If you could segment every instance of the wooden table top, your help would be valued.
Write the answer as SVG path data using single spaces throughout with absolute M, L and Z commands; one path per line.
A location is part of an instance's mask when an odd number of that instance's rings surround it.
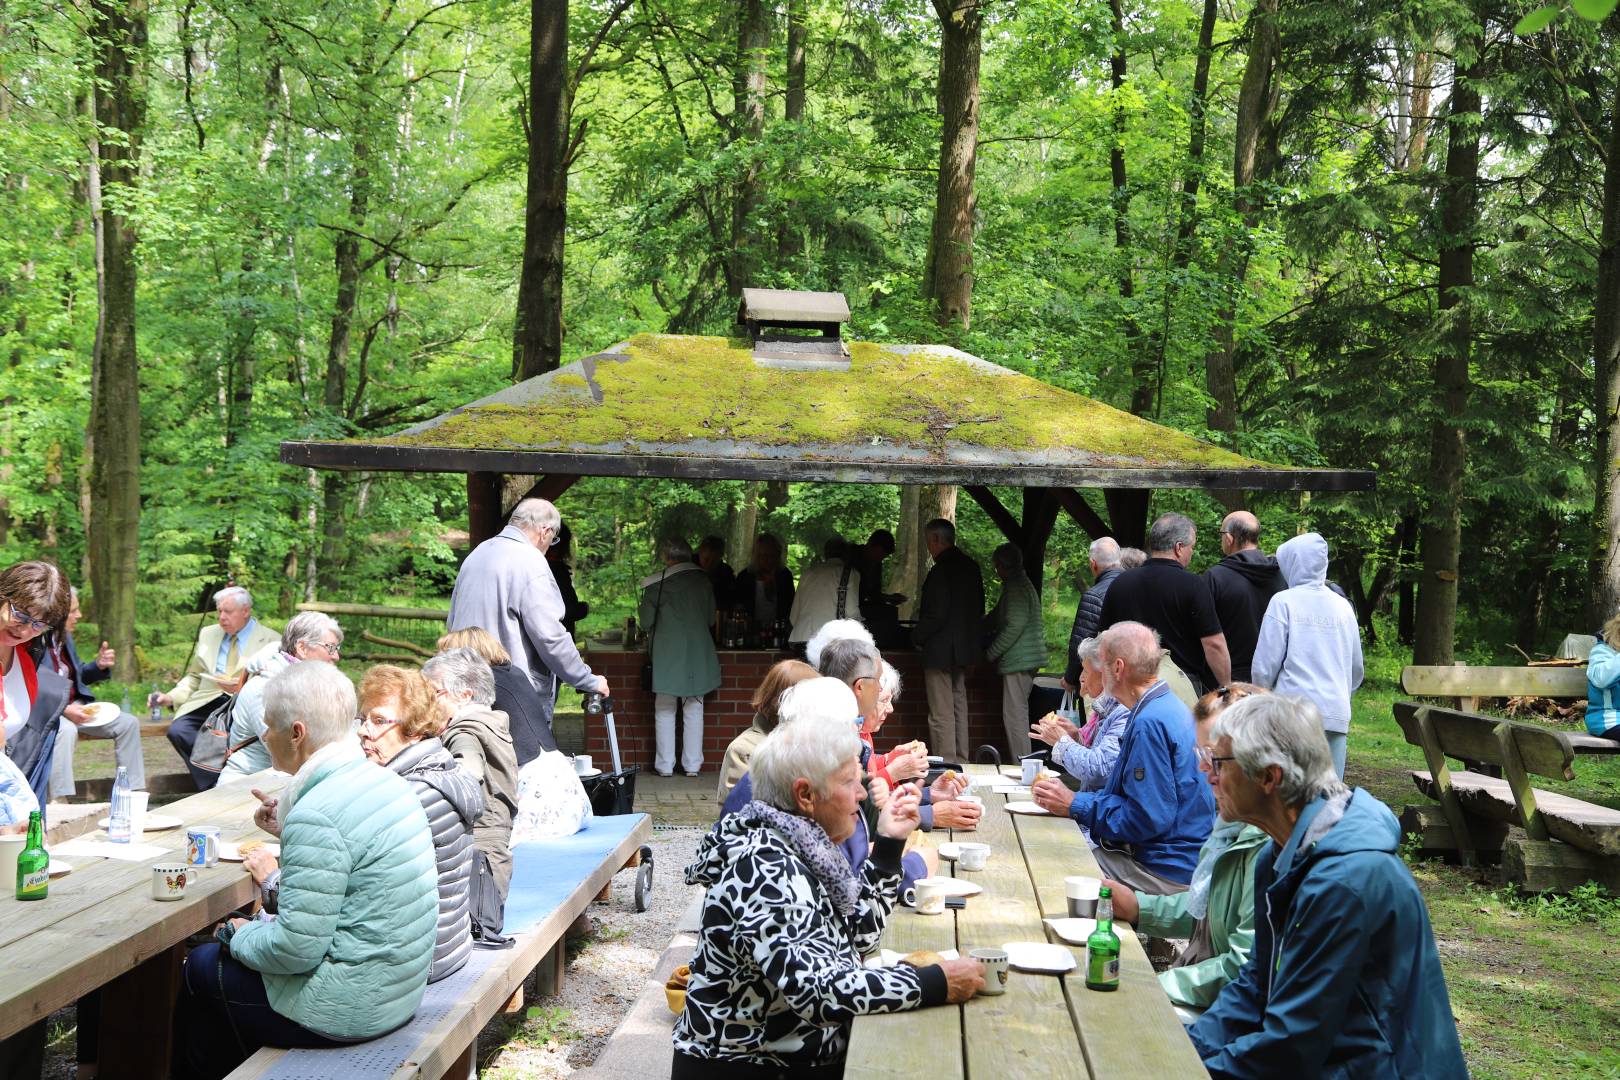
M 850 1080 L 887 1078 L 899 1071 L 936 1080 L 963 1080 L 968 1076 L 1105 1078 L 1202 1076 L 1207 1075 L 1133 931 L 1121 925 L 1121 988 L 1112 994 L 1089 991 L 1084 986 L 1084 947 L 1069 947 L 1077 964 L 1066 976 L 1013 972 L 1005 995 L 977 997 L 966 1004 L 856 1019 L 845 1071 Z M 939 873 L 979 883 L 985 891 L 941 916 L 924 916 L 902 906 L 894 908 L 881 946 L 900 952 L 997 947 L 1014 940 L 1063 943 L 1042 920 L 1068 915 L 1063 877 L 1076 874 L 1102 876 L 1077 825 L 1068 818 L 1017 815 L 1006 812 L 1008 797 L 977 787 L 986 808 L 977 830 L 954 833 L 952 839 L 989 843 L 993 852 L 985 871 L 964 872 L 942 859 Z M 991 766 L 969 766 L 974 775 L 995 773 Z M 943 839 L 936 831 L 927 842 Z
M 253 882 L 240 863 L 224 862 L 199 872 L 180 901 L 158 901 L 151 898 L 152 859 L 136 861 L 72 857 L 73 872 L 51 881 L 45 901 L 17 901 L 11 888 L 0 893 L 0 1023 L 0 1038 L 12 1035 L 206 928 L 255 898 Z M 183 827 L 145 834 L 143 842 L 161 847 L 183 862 L 188 825 L 216 825 L 224 840 L 269 839 L 252 822 L 257 803 L 250 790 L 278 791 L 286 778 L 266 773 L 159 807 L 150 812 L 180 817 Z M 86 839 L 106 838 L 99 831 Z

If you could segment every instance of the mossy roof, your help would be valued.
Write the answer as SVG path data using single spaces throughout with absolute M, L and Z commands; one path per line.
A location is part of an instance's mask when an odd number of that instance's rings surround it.
M 890 482 L 1106 487 L 1187 487 L 1346 490 L 1371 487 L 1370 472 L 1298 469 L 1257 461 L 947 347 L 851 343 L 849 370 L 787 371 L 756 365 L 746 340 L 648 334 L 511 387 L 393 435 L 378 438 L 284 443 L 281 457 L 288 463 L 342 469 Z

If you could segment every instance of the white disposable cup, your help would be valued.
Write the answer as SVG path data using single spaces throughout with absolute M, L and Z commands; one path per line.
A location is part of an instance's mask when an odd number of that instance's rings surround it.
M 985 868 L 992 849 L 989 844 L 973 842 L 967 842 L 959 844 L 959 855 L 957 864 L 960 869 L 968 871 L 977 871 Z
M 577 775 L 584 775 L 592 772 L 592 757 L 589 755 L 576 755 L 573 759 L 574 769 Z
M 1071 876 L 1064 878 L 1069 916 L 1075 918 L 1094 918 L 1102 879 L 1088 876 Z
M 997 948 L 973 948 L 968 951 L 969 957 L 980 960 L 984 964 L 985 972 L 985 987 L 979 993 L 985 996 L 996 996 L 1004 993 L 1009 979 L 1009 956 L 1005 950 Z
M 152 896 L 154 900 L 169 901 L 183 899 L 189 878 L 195 872 L 193 868 L 180 861 L 152 865 Z
M 22 834 L 0 835 L 0 894 L 9 894 L 15 890 L 18 859 L 26 844 L 26 835 Z
M 1042 764 L 1040 758 L 1026 758 L 1021 760 L 1022 774 L 1022 782 L 1025 786 L 1034 783 Z
M 907 892 L 904 898 L 920 915 L 941 915 L 945 910 L 945 901 L 948 887 L 946 879 L 934 878 L 923 878 L 916 881 L 913 888 Z
M 984 801 L 982 797 L 968 794 L 964 794 L 957 797 L 958 802 L 975 806 L 982 812 L 984 807 Z
M 143 838 L 144 824 L 150 798 L 150 792 L 143 790 L 136 790 L 129 793 L 130 803 L 131 843 L 141 843 Z

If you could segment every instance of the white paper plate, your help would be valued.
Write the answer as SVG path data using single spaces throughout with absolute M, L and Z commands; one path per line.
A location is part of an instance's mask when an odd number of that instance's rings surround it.
M 888 967 L 896 965 L 907 955 L 892 950 L 882 949 L 877 953 L 867 958 L 864 963 L 864 967 L 871 968 Z M 960 958 L 957 950 L 952 949 L 938 950 L 938 954 L 942 959 L 951 960 Z
M 60 877 L 72 872 L 74 868 L 72 864 L 53 856 L 50 859 L 48 867 L 48 875 L 52 878 Z
M 243 861 L 243 854 L 238 843 L 234 842 L 220 841 L 219 846 L 219 857 L 221 861 L 238 862 Z M 280 848 L 279 843 L 267 842 L 262 845 L 273 856 L 279 858 Z
M 1007 952 L 1010 966 L 1024 971 L 1060 974 L 1074 969 L 1076 965 L 1073 955 L 1065 946 L 1041 942 L 1025 942 L 1006 942 L 1001 948 Z
M 582 780 L 596 777 L 602 775 L 602 769 L 594 768 L 585 772 L 575 772 L 576 777 Z
M 1009 801 L 1006 806 L 1006 810 L 1011 813 L 1046 816 L 1050 816 L 1049 812 L 1032 801 Z
M 1087 918 L 1046 918 L 1045 922 L 1063 940 L 1075 945 L 1085 945 L 1089 936 L 1096 928 L 1096 920 Z
M 91 719 L 78 726 L 81 730 L 99 729 L 117 720 L 121 713 L 121 709 L 117 704 L 110 702 L 95 702 L 87 705 L 85 710 L 91 714 Z
M 984 892 L 982 885 L 960 879 L 939 877 L 935 879 L 945 883 L 945 893 L 947 897 L 955 896 L 970 897 Z
M 152 832 L 163 831 L 180 827 L 184 824 L 182 819 L 171 815 L 157 814 L 148 812 L 145 817 L 143 828 L 143 832 Z M 110 817 L 103 817 L 98 822 L 98 826 L 104 830 L 110 828 Z
M 1017 784 L 1006 784 L 998 783 L 992 787 L 992 793 L 1001 795 L 1023 797 L 1026 801 L 1031 794 L 1031 788 L 1025 785 Z

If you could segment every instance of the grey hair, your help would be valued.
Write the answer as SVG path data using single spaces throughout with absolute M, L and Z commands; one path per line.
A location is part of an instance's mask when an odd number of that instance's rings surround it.
M 1280 797 L 1288 806 L 1300 806 L 1318 797 L 1339 795 L 1348 789 L 1337 776 L 1318 707 L 1303 698 L 1274 694 L 1258 694 L 1241 699 L 1219 714 L 1210 732 L 1211 740 L 1229 739 L 1235 760 L 1248 778 L 1259 780 L 1271 764 L 1281 769 Z
M 694 558 L 693 549 L 686 539 L 678 537 L 668 537 L 660 545 L 660 554 L 667 562 L 691 562 Z
M 860 758 L 861 742 L 850 720 L 819 713 L 778 725 L 757 747 L 748 764 L 754 797 L 790 814 L 800 812 L 794 794 L 794 783 L 800 779 L 808 780 L 816 793 L 826 793 L 836 772 Z M 811 681 L 789 688 L 790 695 Z
M 1095 540 L 1089 546 L 1089 556 L 1101 569 L 1108 569 L 1119 565 L 1121 550 L 1120 546 L 1114 538 L 1106 536 Z
M 897 669 L 886 660 L 881 660 L 881 670 L 879 678 L 880 686 L 880 692 L 888 694 L 891 702 L 899 699 L 902 687 L 902 679 Z
M 1144 564 L 1147 557 L 1146 553 L 1139 548 L 1133 547 L 1123 547 L 1120 551 L 1120 567 L 1127 570 L 1138 568 Z
M 852 685 L 857 678 L 877 676 L 880 672 L 881 656 L 872 642 L 853 638 L 839 638 L 827 643 L 820 653 L 817 669 L 822 675 L 838 679 Z
M 943 518 L 937 518 L 928 522 L 925 527 L 925 535 L 948 545 L 954 545 L 956 538 L 956 526 L 950 521 Z
M 493 674 L 489 664 L 474 650 L 467 648 L 456 648 L 439 653 L 424 664 L 421 670 L 423 676 L 457 699 L 464 693 L 470 694 L 471 703 L 488 707 L 493 705 L 496 693 Z
M 806 644 L 806 660 L 813 667 L 820 668 L 819 660 L 823 650 L 830 642 L 841 639 L 853 639 L 863 641 L 875 647 L 875 641 L 870 631 L 859 620 L 849 619 L 834 619 L 824 624 L 810 639 Z
M 1083 662 L 1088 662 L 1100 671 L 1103 667 L 1100 656 L 1101 644 L 1099 637 L 1094 636 L 1083 639 L 1076 648 L 1076 656 Z
M 534 498 L 521 500 L 514 509 L 508 523 L 530 534 L 537 534 L 544 528 L 549 528 L 554 534 L 561 527 L 561 515 L 551 502 L 543 499 Z
M 354 737 L 353 723 L 357 712 L 357 698 L 353 682 L 334 665 L 321 663 L 300 663 L 281 671 L 266 682 L 263 699 L 265 726 L 285 733 L 296 720 L 305 724 L 310 751 Z
M 1096 639 L 1099 646 L 1099 656 L 1110 662 L 1115 659 L 1124 659 L 1128 671 L 1135 679 L 1145 679 L 1156 675 L 1162 661 L 1163 651 L 1158 633 L 1141 622 L 1125 621 L 1113 625 Z
M 214 594 L 212 599 L 217 609 L 223 602 L 230 602 L 239 607 L 251 610 L 253 606 L 252 597 L 248 590 L 240 586 L 233 585 L 220 589 Z
M 1022 572 L 1024 568 L 1024 558 L 1022 550 L 1016 545 L 1011 543 L 1003 543 L 994 550 L 992 557 L 993 563 L 997 570 L 1008 576 Z
M 784 691 L 778 701 L 777 709 L 779 725 L 820 716 L 831 716 L 840 719 L 852 728 L 860 707 L 851 688 L 838 679 L 819 676 L 795 684 Z
M 326 613 L 315 611 L 305 611 L 297 614 L 288 620 L 281 637 L 281 651 L 292 655 L 300 642 L 316 643 L 322 635 L 328 632 L 332 633 L 340 645 L 344 638 L 343 631 L 335 619 Z
M 1178 544 L 1193 545 L 1196 537 L 1196 527 L 1192 521 L 1184 515 L 1176 512 L 1169 512 L 1162 515 L 1153 522 L 1148 532 L 1147 545 L 1149 553 L 1166 552 L 1171 551 Z

